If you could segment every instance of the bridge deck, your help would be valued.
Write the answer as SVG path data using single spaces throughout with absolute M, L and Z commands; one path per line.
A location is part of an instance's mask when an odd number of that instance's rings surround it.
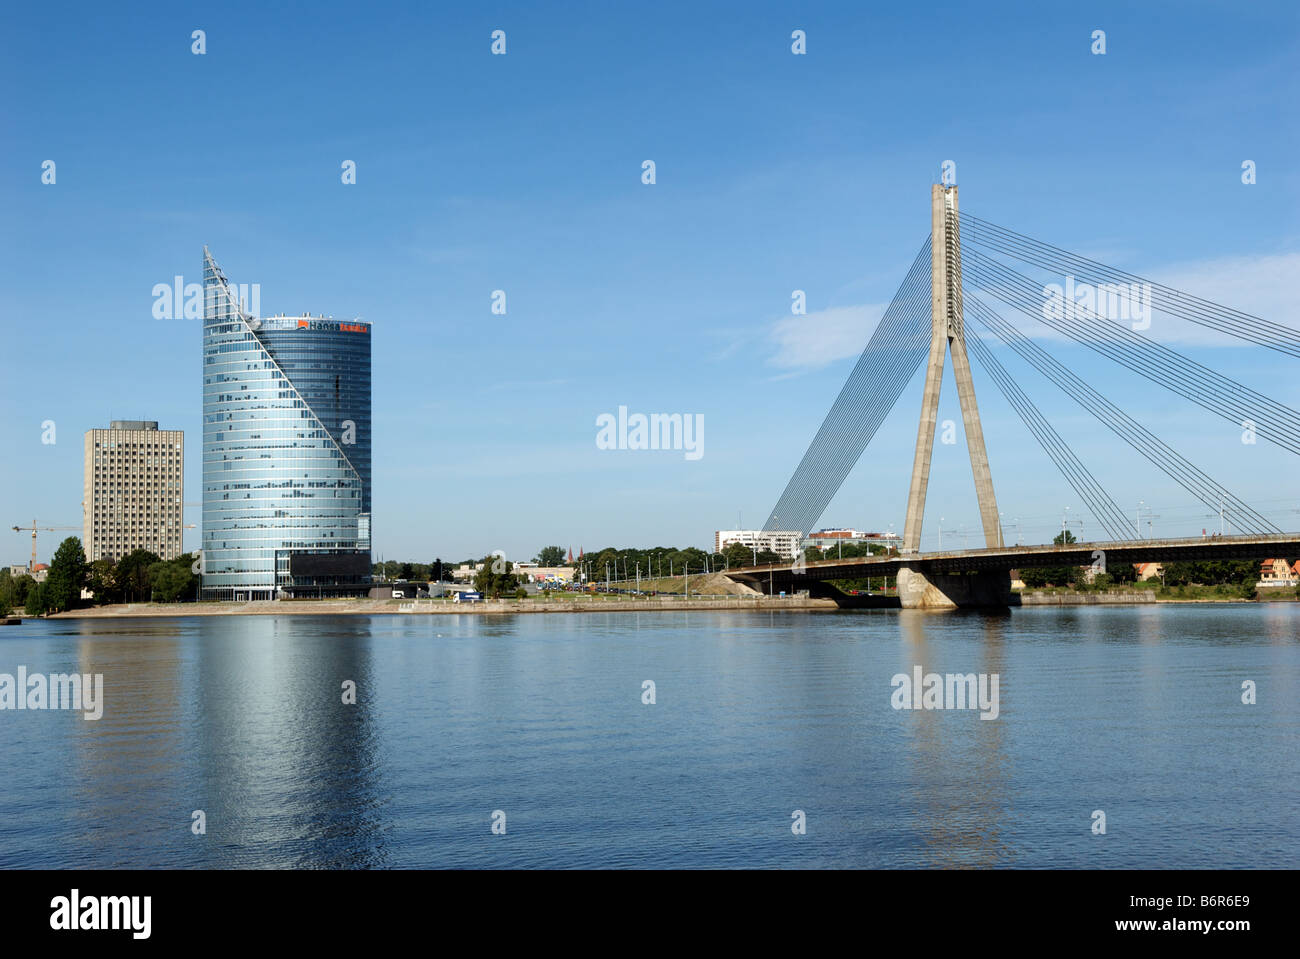
M 790 562 L 724 571 L 727 576 L 740 581 L 819 580 L 895 575 L 903 565 L 920 565 L 934 573 L 956 573 L 986 570 L 1006 570 L 1050 566 L 1091 566 L 1102 554 L 1107 565 L 1117 566 L 1128 563 L 1262 559 L 1277 557 L 1300 558 L 1300 532 L 1273 535 L 1227 536 L 1078 543 L 1063 545 L 1017 546 L 954 551 L 922 552 L 896 556 L 878 556 L 810 562 L 796 574 Z

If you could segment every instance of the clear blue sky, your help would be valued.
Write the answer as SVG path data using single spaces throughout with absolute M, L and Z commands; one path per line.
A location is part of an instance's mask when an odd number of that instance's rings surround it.
M 205 243 L 234 283 L 260 283 L 262 313 L 307 311 L 373 322 L 375 550 L 390 559 L 460 558 L 497 549 L 528 559 L 543 545 L 708 545 L 714 528 L 762 524 L 928 230 L 929 187 L 944 159 L 956 161 L 962 208 L 1056 244 L 1295 327 L 1300 258 L 1297 5 L 1176 3 L 879 5 L 733 4 L 43 4 L 9 8 L 0 41 L 2 387 L 0 523 L 80 524 L 82 432 L 117 418 L 147 418 L 187 432 L 186 500 L 200 501 L 201 323 L 152 318 L 152 286 L 178 275 L 199 283 Z M 1269 445 L 1242 446 L 1239 429 L 1080 350 L 1047 344 L 1103 392 L 1285 528 L 1300 528 L 1295 457 Z M 1155 504 L 1158 532 L 1200 532 L 1207 511 L 1003 350 L 1004 362 L 1124 508 Z M 1043 541 L 1083 507 L 990 383 L 976 372 L 998 497 L 1027 540 Z M 901 529 L 920 389 L 918 376 L 826 514 L 824 524 Z M 623 404 L 635 411 L 703 414 L 706 454 L 597 450 L 595 418 Z M 1295 407 L 1296 360 L 1189 339 L 1184 325 L 1158 319 L 1150 334 Z M 925 540 L 975 543 L 978 518 L 964 446 L 937 446 Z M 24 561 L 29 541 L 9 531 L 4 560 Z M 793 289 L 807 291 L 809 316 L 790 317 Z M 939 418 L 960 419 L 950 379 Z M 490 55 L 492 30 L 506 30 L 507 55 Z M 790 32 L 805 29 L 808 54 L 792 56 Z M 1090 54 L 1092 30 L 1106 30 L 1107 55 Z M 357 162 L 357 185 L 340 184 L 342 161 Z M 507 315 L 490 313 L 494 289 L 507 291 Z M 192 30 L 206 30 L 206 55 L 191 54 Z M 57 162 L 57 184 L 40 183 L 44 160 Z M 640 183 L 645 159 L 657 163 L 657 184 Z M 1245 159 L 1257 163 L 1257 184 L 1240 183 Z M 41 444 L 43 420 L 56 422 L 57 443 Z

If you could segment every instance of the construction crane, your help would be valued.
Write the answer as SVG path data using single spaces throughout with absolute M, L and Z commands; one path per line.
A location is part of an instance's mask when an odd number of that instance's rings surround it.
M 29 571 L 34 574 L 37 556 L 37 530 L 50 531 L 59 531 L 82 530 L 82 526 L 69 526 L 39 527 L 34 519 L 30 527 L 12 526 L 13 530 L 19 532 L 31 531 L 32 543 L 32 550 Z

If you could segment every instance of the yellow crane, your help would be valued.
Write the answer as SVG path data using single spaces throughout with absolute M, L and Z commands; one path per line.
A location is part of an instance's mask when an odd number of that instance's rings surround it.
M 39 527 L 34 519 L 30 527 L 13 526 L 12 529 L 17 532 L 31 532 L 32 544 L 31 560 L 29 564 L 29 572 L 34 573 L 37 556 L 37 530 L 48 531 L 59 531 L 82 530 L 82 526 L 69 526 Z

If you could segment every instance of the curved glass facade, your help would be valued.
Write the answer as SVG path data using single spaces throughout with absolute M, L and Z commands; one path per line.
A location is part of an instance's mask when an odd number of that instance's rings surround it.
M 203 364 L 203 528 L 202 593 L 208 599 L 267 599 L 285 595 L 353 595 L 367 591 L 370 576 L 371 414 L 370 324 L 306 316 L 257 318 L 244 313 L 219 267 L 205 249 Z

